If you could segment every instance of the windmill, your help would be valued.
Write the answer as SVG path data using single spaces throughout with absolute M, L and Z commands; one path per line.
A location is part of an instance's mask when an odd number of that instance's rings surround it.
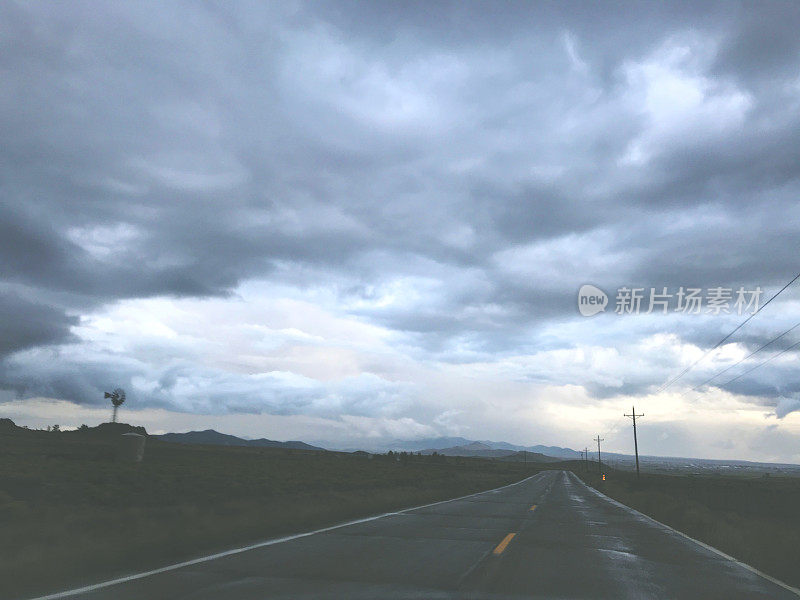
M 110 399 L 113 406 L 113 413 L 112 422 L 115 423 L 117 422 L 117 412 L 119 407 L 124 403 L 126 398 L 124 390 L 120 388 L 116 388 L 113 392 L 109 393 L 110 392 L 104 392 L 104 398 Z

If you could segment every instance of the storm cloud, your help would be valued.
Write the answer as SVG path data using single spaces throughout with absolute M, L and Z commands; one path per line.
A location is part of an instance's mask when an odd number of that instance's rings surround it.
M 478 427 L 466 405 L 496 400 L 458 395 L 472 377 L 507 382 L 533 402 L 554 387 L 577 386 L 590 406 L 648 396 L 742 321 L 740 315 L 613 315 L 582 318 L 576 311 L 576 290 L 589 282 L 612 294 L 621 286 L 763 288 L 765 300 L 797 273 L 800 242 L 800 10 L 792 2 L 495 4 L 464 2 L 153 3 L 77 2 L 68 4 L 5 3 L 0 9 L 0 306 L 0 385 L 20 398 L 46 397 L 92 405 L 107 387 L 126 386 L 132 405 L 209 414 L 240 412 L 408 419 L 414 431 L 444 431 L 442 415 L 462 414 L 462 427 Z M 718 379 L 709 393 L 730 394 L 785 421 L 797 409 L 796 352 L 791 352 L 727 386 L 721 384 L 782 348 L 775 346 Z M 795 285 L 675 386 L 684 393 L 800 320 L 800 296 Z

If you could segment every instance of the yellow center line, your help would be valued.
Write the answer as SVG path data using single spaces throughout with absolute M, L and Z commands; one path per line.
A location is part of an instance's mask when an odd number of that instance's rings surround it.
M 534 511 L 537 507 L 537 504 L 536 506 L 535 504 L 530 507 L 530 511 Z
M 509 533 L 494 550 L 492 554 L 499 555 L 505 550 L 509 543 L 514 537 L 516 533 Z

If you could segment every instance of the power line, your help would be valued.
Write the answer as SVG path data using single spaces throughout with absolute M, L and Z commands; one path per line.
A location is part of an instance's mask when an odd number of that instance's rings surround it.
M 707 356 L 723 344 L 727 340 L 767 306 L 779 295 L 800 277 L 799 273 L 756 310 L 729 333 L 725 336 L 711 348 L 704 353 L 701 357 L 684 369 L 677 375 L 663 384 L 656 393 L 663 391 L 677 381 L 687 373 Z
M 790 350 L 800 345 L 800 341 L 798 341 L 777 354 L 776 354 L 741 374 L 725 383 L 723 387 L 728 385 L 733 382 L 757 369 L 767 363 L 784 354 Z
M 617 419 L 610 427 L 603 431 L 602 436 L 613 434 L 617 432 L 620 424 L 624 421 L 625 417 L 623 416 Z
M 780 334 L 763 345 L 742 359 L 724 369 L 695 387 L 693 388 L 694 392 L 726 372 L 747 360 L 762 350 L 800 326 L 800 322 Z

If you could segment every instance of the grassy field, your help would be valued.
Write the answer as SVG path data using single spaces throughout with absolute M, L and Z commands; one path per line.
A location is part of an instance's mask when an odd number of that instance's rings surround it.
M 611 497 L 678 530 L 706 543 L 791 585 L 800 586 L 800 478 L 784 477 L 767 477 L 664 475 L 642 474 L 640 483 L 636 482 L 635 473 L 609 470 L 607 480 L 603 483 L 593 469 L 588 473 L 576 462 L 572 470 L 587 483 Z
M 399 461 L 385 456 L 371 459 L 346 454 L 295 450 L 208 446 L 187 446 L 149 440 L 143 464 L 117 462 L 109 438 L 95 438 L 70 432 L 19 431 L 0 435 L 0 578 L 4 587 L 3 597 L 23 597 L 89 583 L 174 562 L 287 533 L 311 529 L 341 521 L 489 489 L 521 479 L 546 465 L 499 462 L 477 459 L 411 456 Z

